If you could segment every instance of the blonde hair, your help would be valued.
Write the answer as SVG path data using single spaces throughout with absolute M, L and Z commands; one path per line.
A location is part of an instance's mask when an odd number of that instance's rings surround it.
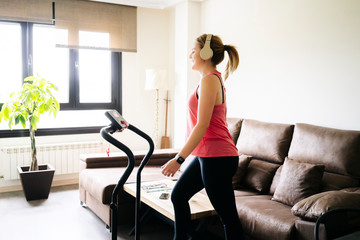
M 239 64 L 239 56 L 237 51 L 235 47 L 231 45 L 224 45 L 220 37 L 216 35 L 213 35 L 211 39 L 210 46 L 213 51 L 213 55 L 211 59 L 212 64 L 215 66 L 222 62 L 224 58 L 224 52 L 227 51 L 229 58 L 229 59 L 226 65 L 225 73 L 224 77 L 225 81 L 228 78 L 229 74 L 234 72 L 237 68 Z M 206 40 L 207 34 L 202 34 L 204 35 L 199 36 L 196 40 L 199 45 L 199 46 L 201 50 L 204 46 Z

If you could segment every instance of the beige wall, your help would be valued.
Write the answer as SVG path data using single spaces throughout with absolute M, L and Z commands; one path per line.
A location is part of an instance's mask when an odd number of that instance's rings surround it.
M 336 128 L 360 130 L 360 113 L 359 109 L 360 95 L 360 2 L 356 0 L 333 1 L 323 0 L 295 0 L 291 1 L 283 0 L 207 0 L 202 3 L 201 15 L 202 27 L 202 32 L 210 32 L 221 36 L 225 44 L 233 44 L 238 47 L 241 63 L 239 69 L 227 82 L 228 98 L 228 115 L 246 118 L 252 118 L 267 121 L 292 123 L 303 122 Z
M 144 8 L 138 8 L 137 53 L 123 53 L 123 87 L 122 91 L 123 95 L 122 99 L 123 103 L 123 115 L 129 123 L 133 124 L 152 137 L 155 137 L 155 124 L 156 102 L 155 100 L 156 94 L 155 90 L 145 90 L 145 70 L 149 68 L 160 69 L 164 69 L 168 70 L 169 81 L 172 74 L 169 70 L 170 62 L 173 61 L 170 57 L 169 52 L 169 33 L 170 29 L 169 24 L 169 10 L 156 10 Z M 164 132 L 165 112 L 165 101 L 163 100 L 166 96 L 166 91 L 159 91 L 159 113 L 158 138 L 157 145 L 160 146 L 160 138 Z M 123 136 L 127 144 L 134 149 L 143 149 L 148 147 L 147 143 L 144 139 L 139 141 L 139 137 L 125 131 L 120 138 Z M 171 121 L 168 121 L 169 129 L 172 127 Z M 169 90 L 171 95 L 172 89 Z

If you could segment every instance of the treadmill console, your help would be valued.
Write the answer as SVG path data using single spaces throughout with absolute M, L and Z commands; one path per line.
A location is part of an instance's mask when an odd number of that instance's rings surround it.
M 114 110 L 110 110 L 105 112 L 106 117 L 112 122 L 113 126 L 114 126 L 119 130 L 121 131 L 127 128 L 129 125 L 125 119 L 117 112 L 119 111 Z

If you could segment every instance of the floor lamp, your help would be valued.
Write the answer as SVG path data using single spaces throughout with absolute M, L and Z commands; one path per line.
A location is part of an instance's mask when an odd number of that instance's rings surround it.
M 168 94 L 168 90 L 167 92 L 166 99 L 164 99 L 166 103 L 165 120 L 165 136 L 162 136 L 161 141 L 161 147 L 160 147 L 161 149 L 170 148 L 170 140 L 168 136 L 167 135 L 167 127 L 168 111 L 168 104 L 170 100 L 169 101 Z
M 159 109 L 159 90 L 167 90 L 168 86 L 166 76 L 166 70 L 161 70 L 157 71 L 153 69 L 146 69 L 146 77 L 145 90 L 156 90 L 156 103 L 155 122 L 155 126 L 154 143 L 156 148 L 158 145 L 158 135 Z

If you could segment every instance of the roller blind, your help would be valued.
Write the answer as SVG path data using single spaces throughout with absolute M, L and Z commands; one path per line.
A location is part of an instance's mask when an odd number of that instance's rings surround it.
M 37 23 L 41 23 L 52 24 L 52 4 L 53 0 L 0 0 L 0 20 L 13 21 L 30 22 Z
M 57 43 L 58 47 L 78 48 L 89 49 L 107 49 L 116 52 L 136 52 L 137 48 L 137 8 L 129 6 L 80 0 L 56 0 L 56 10 L 55 25 L 57 29 L 66 29 L 68 32 L 68 43 L 64 44 L 62 40 Z

